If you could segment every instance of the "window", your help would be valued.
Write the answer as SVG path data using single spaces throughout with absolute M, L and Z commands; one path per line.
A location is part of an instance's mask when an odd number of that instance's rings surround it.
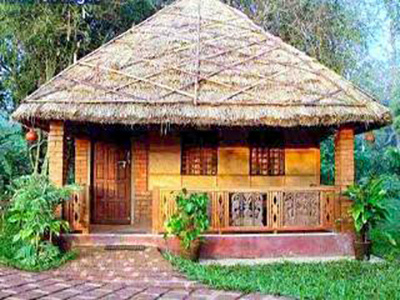
M 285 158 L 284 139 L 282 135 L 278 132 L 258 132 L 250 135 L 250 174 L 256 176 L 279 176 L 285 174 Z
M 182 145 L 181 168 L 181 175 L 205 175 L 212 176 L 217 174 L 218 157 L 217 150 L 218 142 L 216 134 L 209 132 L 200 133 L 196 132 L 196 133 L 187 134 L 182 137 Z

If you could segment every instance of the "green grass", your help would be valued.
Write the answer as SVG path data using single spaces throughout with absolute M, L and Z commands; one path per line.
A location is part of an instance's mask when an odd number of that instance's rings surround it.
M 212 265 L 204 266 L 166 253 L 166 258 L 180 271 L 185 274 L 191 279 L 196 280 L 217 289 L 242 291 L 247 293 L 256 292 L 267 294 L 288 296 L 303 299 L 400 299 L 400 262 L 395 260 L 388 262 L 371 264 L 367 262 L 349 261 L 344 260 L 334 262 L 297 264 L 293 263 L 279 263 L 250 266 L 222 266 Z

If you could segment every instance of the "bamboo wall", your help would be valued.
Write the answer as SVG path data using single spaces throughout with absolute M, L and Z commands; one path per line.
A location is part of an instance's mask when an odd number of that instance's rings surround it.
M 218 172 L 217 176 L 181 176 L 181 145 L 179 135 L 163 137 L 157 134 L 151 134 L 149 144 L 149 169 L 148 186 L 151 191 L 154 187 L 167 188 L 186 188 L 190 189 L 213 188 L 257 188 L 275 186 L 315 186 L 320 184 L 320 151 L 318 146 L 313 145 L 289 146 L 285 150 L 285 176 L 250 176 L 249 171 L 250 165 L 249 161 L 250 157 L 250 150 L 248 145 L 243 144 L 243 138 L 237 135 L 233 138 L 228 135 L 220 143 L 218 151 Z

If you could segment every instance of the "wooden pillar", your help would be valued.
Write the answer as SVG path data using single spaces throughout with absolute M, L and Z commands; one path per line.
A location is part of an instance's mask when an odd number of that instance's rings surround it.
M 132 145 L 133 161 L 132 159 L 133 166 L 134 190 L 134 194 L 135 198 L 134 201 L 134 205 L 135 223 L 141 223 L 147 225 L 151 222 L 152 214 L 152 198 L 151 193 L 148 189 L 148 148 L 147 135 L 144 135 L 134 140 Z
M 354 152 L 354 129 L 350 128 L 342 128 L 338 130 L 335 139 L 335 185 L 343 189 L 346 188 L 354 183 L 355 175 Z
M 80 230 L 84 233 L 89 233 L 90 221 L 90 185 L 91 177 L 90 179 L 91 146 L 91 142 L 89 139 L 75 138 L 75 183 L 83 189 L 81 194 L 82 196 L 80 206 L 80 219 L 79 226 L 78 230 Z
M 66 180 L 66 166 L 64 146 L 64 126 L 63 122 L 59 121 L 52 121 L 50 124 L 50 128 L 48 137 L 49 173 L 49 178 L 56 186 L 60 187 L 64 185 Z
M 348 211 L 352 203 L 348 198 L 343 196 L 342 192 L 346 190 L 348 186 L 354 184 L 355 178 L 354 149 L 354 138 L 355 136 L 353 128 L 340 128 L 337 133 L 335 139 L 335 184 L 339 189 L 340 194 L 337 198 L 337 202 L 335 206 L 336 218 L 342 221 L 338 223 L 338 230 L 344 232 L 353 232 L 354 229 L 352 220 L 349 216 Z
M 65 156 L 64 133 L 64 123 L 60 121 L 50 121 L 50 126 L 48 138 L 48 149 L 49 171 L 49 178 L 52 183 L 58 187 L 62 187 L 66 181 L 67 169 Z M 58 218 L 61 218 L 62 214 L 62 208 L 60 205 L 55 211 L 55 213 Z

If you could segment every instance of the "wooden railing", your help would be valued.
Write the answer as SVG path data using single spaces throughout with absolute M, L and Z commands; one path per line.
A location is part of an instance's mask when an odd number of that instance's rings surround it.
M 88 206 L 89 192 L 89 186 L 81 186 L 80 190 L 76 192 L 72 195 L 71 199 L 65 202 L 63 206 L 63 219 L 69 222 L 71 232 L 87 232 L 89 227 L 89 215 L 88 211 L 89 205 Z
M 330 186 L 321 186 L 317 187 L 295 188 L 278 188 L 254 190 L 218 190 L 188 191 L 208 194 L 210 202 L 208 211 L 211 225 L 210 232 L 226 232 L 301 231 L 315 231 L 332 230 L 335 225 L 335 207 L 338 197 L 338 189 Z M 164 232 L 164 224 L 175 211 L 175 198 L 179 191 L 166 189 L 153 189 L 153 232 L 158 233 Z

